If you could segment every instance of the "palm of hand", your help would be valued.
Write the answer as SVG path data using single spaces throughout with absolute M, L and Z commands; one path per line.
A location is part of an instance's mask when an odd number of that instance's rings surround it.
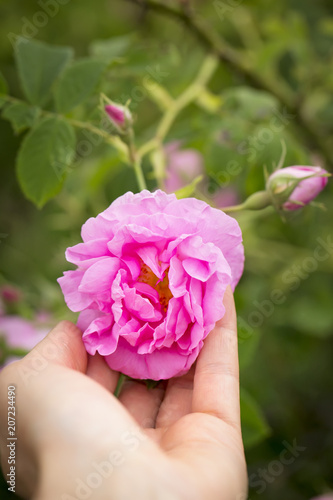
M 43 372 L 34 377 L 21 393 L 19 413 L 24 420 L 25 434 L 21 436 L 21 455 L 18 459 L 22 466 L 21 493 L 31 492 L 36 499 L 54 499 L 73 490 L 73 477 L 85 478 L 92 472 L 91 465 L 104 460 L 109 450 L 121 450 L 125 459 L 94 493 L 93 500 L 107 498 L 111 492 L 113 499 L 129 498 L 133 493 L 137 499 L 160 498 L 199 500 L 231 499 L 242 500 L 246 498 L 246 471 L 240 427 L 238 367 L 236 319 L 231 291 L 226 295 L 224 303 L 228 312 L 207 339 L 196 364 L 187 375 L 169 381 L 166 386 L 148 390 L 144 384 L 130 381 L 124 384 L 118 401 L 113 395 L 119 375 L 108 368 L 101 356 L 87 358 L 79 331 L 69 323 L 61 323 L 35 350 L 41 352 L 47 343 L 53 343 L 59 350 L 58 363 L 50 362 Z M 20 371 L 32 361 L 34 354 L 33 350 L 24 360 L 4 370 L 0 385 L 20 382 Z M 44 472 L 39 483 L 36 479 L 41 471 L 33 471 L 32 455 L 37 458 L 35 468 L 43 464 Z M 67 332 L 70 341 L 57 343 L 59 330 Z M 128 444 L 134 435 L 138 446 L 129 450 Z M 38 435 L 32 435 L 36 427 L 36 418 L 41 424 Z M 82 466 L 82 450 L 86 459 Z
M 213 499 L 217 491 L 217 498 L 232 498 L 236 500 L 246 499 L 246 471 L 240 425 L 238 363 L 236 317 L 232 295 L 229 290 L 224 301 L 228 313 L 209 336 L 196 364 L 187 375 L 169 381 L 163 386 L 149 391 L 143 382 L 125 382 L 119 398 L 122 404 L 149 438 L 155 442 L 176 469 L 181 462 L 187 467 L 199 498 Z M 114 389 L 118 375 L 114 375 L 115 379 L 107 389 Z M 233 474 L 237 479 L 234 484 L 230 478 Z M 95 357 L 96 366 L 101 362 Z M 106 378 L 102 384 L 107 385 Z M 179 475 L 175 469 L 175 476 Z M 188 498 L 195 498 L 193 494 Z

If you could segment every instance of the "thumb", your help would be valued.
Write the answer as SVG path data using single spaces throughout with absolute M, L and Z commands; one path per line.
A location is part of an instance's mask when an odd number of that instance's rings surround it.
M 82 338 L 82 333 L 78 327 L 69 321 L 61 321 L 56 327 L 52 329 L 46 337 L 24 358 L 28 362 L 39 357 L 45 362 L 62 366 L 85 373 L 87 366 L 88 357 Z

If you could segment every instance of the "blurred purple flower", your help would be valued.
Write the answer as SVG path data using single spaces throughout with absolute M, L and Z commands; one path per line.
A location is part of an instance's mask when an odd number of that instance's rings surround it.
M 204 161 L 201 153 L 194 149 L 181 149 L 181 141 L 172 141 L 165 146 L 165 151 L 167 159 L 165 190 L 168 193 L 172 193 L 184 187 L 193 181 L 197 177 L 205 174 Z M 239 202 L 237 191 L 232 188 L 221 188 L 212 195 L 207 192 L 208 178 L 205 176 L 204 180 L 199 185 L 205 193 L 207 201 L 210 200 L 215 207 L 222 208 L 227 206 L 231 206 Z
M 187 149 L 181 150 L 181 141 L 172 141 L 165 146 L 165 151 L 167 159 L 167 165 L 166 169 L 167 177 L 165 183 L 165 191 L 168 193 L 172 193 L 184 187 L 193 181 L 195 178 L 204 173 L 204 165 L 202 156 L 196 149 Z
M 239 202 L 239 196 L 236 189 L 229 187 L 231 188 L 221 188 L 212 195 L 211 198 L 214 205 L 218 208 L 231 207 L 229 206 L 237 205 Z
M 29 352 L 32 349 L 45 337 L 49 330 L 49 329 L 42 325 L 41 324 L 32 322 L 18 316 L 12 315 L 6 315 L 4 316 L 0 316 L 0 340 L 4 340 L 8 350 L 14 350 L 18 349 Z M 7 359 L 5 364 L 19 358 L 10 356 L 11 357 Z

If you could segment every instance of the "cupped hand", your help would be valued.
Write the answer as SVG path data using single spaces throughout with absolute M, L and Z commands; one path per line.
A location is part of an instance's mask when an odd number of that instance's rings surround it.
M 0 419 L 1 459 L 4 475 L 8 473 L 7 386 L 16 386 L 16 422 L 17 426 L 16 469 L 17 491 L 22 497 L 37 500 L 72 500 L 76 499 L 149 500 L 246 500 L 247 478 L 240 424 L 238 361 L 236 316 L 232 294 L 228 288 L 224 300 L 226 314 L 206 339 L 196 364 L 187 375 L 160 384 L 154 389 L 147 389 L 143 382 L 125 381 L 118 399 L 113 395 L 120 375 L 111 370 L 100 355 L 92 357 L 87 356 L 79 329 L 69 322 L 62 322 L 54 328 L 44 340 L 23 359 L 5 368 L 0 374 Z

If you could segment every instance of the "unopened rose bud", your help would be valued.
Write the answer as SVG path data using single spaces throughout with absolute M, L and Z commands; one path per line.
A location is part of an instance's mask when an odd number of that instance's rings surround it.
M 324 189 L 328 181 L 328 172 L 320 167 L 300 166 L 292 166 L 277 170 L 269 176 L 266 187 L 271 196 L 275 206 L 280 210 L 290 211 L 299 209 L 308 204 Z
M 132 116 L 128 108 L 119 104 L 112 103 L 106 105 L 104 109 L 113 124 L 120 132 L 124 132 L 127 130 L 128 126 L 132 124 Z

